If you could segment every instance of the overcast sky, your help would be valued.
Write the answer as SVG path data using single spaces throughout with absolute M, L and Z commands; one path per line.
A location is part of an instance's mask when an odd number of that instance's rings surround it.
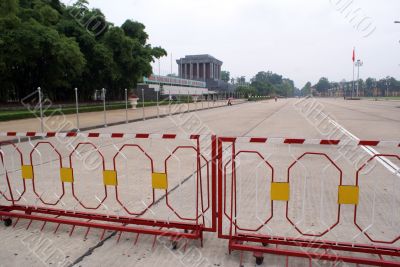
M 89 0 L 90 6 L 100 8 L 105 14 L 108 20 L 119 26 L 128 18 L 144 23 L 149 37 L 149 43 L 154 46 L 161 46 L 168 51 L 169 57 L 161 60 L 161 75 L 170 74 L 170 53 L 173 57 L 173 72 L 177 73 L 176 59 L 191 54 L 210 54 L 224 62 L 222 69 L 230 71 L 233 77 L 244 75 L 247 79 L 252 78 L 259 70 L 272 71 L 294 80 L 297 87 L 301 87 L 308 81 L 315 83 L 322 75 L 336 81 L 352 79 L 352 48 L 356 46 L 356 56 L 364 61 L 364 65 L 360 70 L 360 77 L 365 78 L 369 76 L 380 78 L 390 75 L 400 80 L 400 24 L 394 24 L 394 20 L 400 20 L 400 0 L 307 0 L 301 1 L 285 0 L 141 0 Z M 153 64 L 154 73 L 158 73 L 158 64 Z

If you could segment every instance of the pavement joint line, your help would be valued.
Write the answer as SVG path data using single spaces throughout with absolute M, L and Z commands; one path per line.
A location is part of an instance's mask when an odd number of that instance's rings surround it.
M 114 231 L 108 238 L 103 240 L 96 245 L 88 249 L 85 253 L 75 260 L 73 264 L 67 267 L 71 267 L 76 265 L 81 262 L 87 257 L 93 254 L 94 251 L 98 248 L 104 245 L 105 241 L 109 240 L 118 233 L 118 231 Z M 287 103 L 283 105 L 283 106 L 276 110 L 271 114 L 264 118 L 243 135 L 247 134 L 256 128 L 260 125 L 266 120 L 278 112 L 282 109 L 287 105 Z M 173 192 L 183 184 L 190 180 L 191 177 L 193 177 L 193 173 L 187 177 L 179 184 L 172 188 L 169 194 Z M 164 194 L 155 201 L 154 205 L 156 205 L 160 203 L 166 196 L 166 194 Z M 200 171 L 204 168 L 207 164 L 203 164 L 205 165 L 201 166 Z M 225 150 L 232 146 L 233 145 L 229 145 Z M 247 103 L 249 102 L 242 102 L 244 103 L 240 103 L 240 104 Z
M 104 243 L 108 240 L 109 240 L 117 234 L 117 231 L 114 231 L 107 237 L 102 240 L 94 246 L 93 246 L 87 250 L 84 254 L 77 258 L 72 264 L 68 265 L 68 267 L 70 267 L 74 266 L 82 261 L 85 257 L 89 256 L 98 248 L 104 245 Z
M 400 173 L 398 172 L 399 168 L 398 166 L 385 157 L 384 157 L 376 159 L 383 165 L 383 166 L 391 172 L 392 173 L 397 175 L 395 176 L 400 176 Z M 328 118 L 329 122 L 341 131 L 346 135 L 354 140 L 359 141 L 360 139 L 356 136 L 346 129 L 344 127 L 334 120 L 329 116 L 324 113 L 322 114 L 327 118 Z M 378 154 L 382 154 L 380 152 L 371 147 L 363 146 L 360 147 L 371 156 Z
M 79 257 L 70 265 L 67 267 L 71 267 L 76 265 L 83 261 L 87 257 L 93 254 L 95 250 L 103 246 L 105 242 L 109 240 L 116 235 L 119 231 L 114 231 L 107 237 L 95 245 L 91 247 L 83 254 Z M 266 120 L 278 112 L 288 104 L 286 103 L 281 107 L 277 110 L 276 110 L 271 114 L 264 118 L 249 130 L 243 135 L 245 135 L 252 131 L 260 125 Z M 173 192 L 177 189 L 183 184 L 190 180 L 191 177 L 193 177 L 193 173 L 188 176 L 179 184 L 174 187 L 170 190 L 169 194 Z M 98 126 L 85 128 L 84 131 L 101 128 L 106 128 L 103 124 Z M 166 193 L 157 199 L 154 204 L 155 205 L 159 204 L 166 197 Z M 120 122 L 111 124 L 107 124 L 110 126 L 114 126 L 124 124 L 126 124 L 126 122 Z M 226 107 L 225 105 L 216 107 L 200 109 L 201 110 L 200 111 L 213 109 L 222 107 Z M 142 119 L 137 119 L 128 122 L 129 123 L 135 122 L 142 121 Z M 243 104 L 252 104 L 246 101 L 241 103 L 237 103 L 236 105 Z M 156 119 L 158 116 L 153 116 L 152 117 L 148 117 L 145 119 Z M 160 116 L 160 118 L 167 117 L 169 116 L 169 114 Z M 200 169 L 201 170 L 208 164 L 203 164 Z M 181 113 L 170 114 L 173 115 L 180 115 Z M 33 140 L 41 137 L 31 138 L 29 139 Z M 188 111 L 191 112 L 195 112 L 199 110 Z M 230 148 L 230 144 L 225 150 Z M 17 139 L 12 141 L 19 141 Z M 29 140 L 27 137 L 26 140 Z M 108 145 L 111 146 L 112 144 Z M 255 102 L 258 103 L 260 102 Z M 170 127 L 173 128 L 175 127 Z
M 329 102 L 329 105 L 336 106 L 336 107 L 340 107 L 342 109 L 346 109 L 351 111 L 360 113 L 366 115 L 375 117 L 381 120 L 382 119 L 396 122 L 400 122 L 400 120 L 398 120 L 382 116 L 376 115 L 378 114 L 373 114 L 359 110 L 350 108 L 348 106 L 344 106 L 337 103 L 333 103 Z M 323 101 L 321 102 L 325 103 L 327 102 Z

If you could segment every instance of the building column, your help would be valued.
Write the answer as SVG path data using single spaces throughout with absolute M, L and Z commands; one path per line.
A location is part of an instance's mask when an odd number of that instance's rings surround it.
M 212 78 L 213 80 L 214 76 L 214 72 L 213 63 L 210 63 L 210 78 Z
M 206 81 L 206 63 L 203 63 L 203 80 Z
M 181 61 L 181 76 L 179 76 L 183 78 L 184 76 L 184 65 Z
M 213 63 L 213 68 L 214 74 L 213 72 L 214 79 L 217 79 L 216 74 L 216 65 L 217 64 Z
M 200 79 L 200 72 L 199 63 L 197 63 L 196 69 L 197 79 Z
M 183 69 L 183 73 L 182 78 L 185 79 L 186 79 L 187 68 L 185 63 L 182 64 Z
M 193 64 L 191 63 L 189 63 L 189 72 L 190 70 L 189 76 L 190 81 L 193 77 Z

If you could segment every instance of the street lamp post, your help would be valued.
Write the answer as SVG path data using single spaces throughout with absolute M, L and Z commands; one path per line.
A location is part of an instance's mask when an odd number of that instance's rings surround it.
M 144 96 L 144 90 L 142 87 L 142 118 L 144 122 L 145 119 L 145 111 Z
M 40 114 L 41 131 L 43 134 L 44 130 L 43 115 L 42 100 L 42 96 L 41 87 L 38 87 L 37 91 L 38 91 L 39 104 Z
M 357 89 L 356 96 L 359 97 L 359 83 L 360 85 L 359 78 L 359 71 L 360 67 L 364 66 L 363 65 L 363 62 L 362 61 L 358 59 L 355 64 L 355 65 L 358 69 L 357 76 Z
M 125 122 L 128 123 L 128 91 L 125 87 L 124 92 L 125 90 Z
M 391 83 L 390 84 L 390 79 L 388 76 L 386 79 L 386 87 L 387 85 L 386 92 L 386 97 L 390 96 L 389 95 L 389 87 Z
M 76 114 L 77 131 L 80 131 L 79 115 L 79 110 L 78 95 L 78 88 L 76 88 L 74 89 L 75 93 Z
M 104 121 L 104 127 L 107 127 L 107 123 L 106 110 L 106 89 L 104 88 L 102 88 L 103 105 L 103 109 Z

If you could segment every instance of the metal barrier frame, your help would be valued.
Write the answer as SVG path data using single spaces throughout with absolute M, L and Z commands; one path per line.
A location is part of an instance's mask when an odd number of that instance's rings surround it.
M 311 267 L 313 259 L 331 261 L 341 261 L 349 263 L 362 264 L 380 266 L 400 266 L 400 262 L 385 260 L 382 256 L 391 256 L 400 257 L 400 247 L 394 247 L 386 245 L 379 245 L 357 244 L 345 242 L 337 242 L 326 240 L 315 240 L 304 238 L 291 238 L 279 236 L 263 235 L 259 234 L 239 233 L 237 225 L 232 221 L 233 213 L 235 209 L 231 206 L 230 217 L 226 216 L 230 222 L 229 234 L 223 234 L 223 217 L 226 213 L 225 206 L 225 176 L 223 162 L 223 145 L 226 143 L 231 144 L 230 160 L 232 160 L 232 182 L 231 199 L 233 199 L 233 195 L 236 190 L 235 185 L 235 170 L 236 142 L 258 143 L 262 144 L 267 142 L 285 144 L 294 144 L 298 145 L 305 144 L 331 145 L 336 146 L 342 141 L 338 140 L 300 139 L 276 138 L 253 137 L 218 137 L 217 143 L 218 157 L 218 238 L 229 240 L 228 247 L 229 255 L 233 251 L 241 251 L 240 266 L 242 266 L 242 252 L 252 252 L 258 265 L 262 264 L 264 259 L 263 254 L 271 254 L 304 258 L 309 258 Z M 389 146 L 398 147 L 400 143 L 396 141 L 381 142 L 377 141 L 360 141 L 354 144 L 361 146 L 377 146 L 381 143 Z M 353 252 L 376 255 L 379 258 L 372 258 L 353 256 L 330 254 L 328 250 L 338 251 Z M 314 248 L 315 252 L 311 252 L 286 248 L 291 247 Z M 368 162 L 376 157 L 383 156 L 400 158 L 395 155 L 374 155 Z M 356 215 L 357 205 L 354 206 L 354 220 L 356 223 Z M 365 166 L 365 163 L 357 172 L 357 186 L 359 173 Z M 290 169 L 295 163 L 288 167 L 288 173 L 287 182 L 289 182 L 289 177 Z M 339 185 L 342 185 L 342 175 L 340 170 L 340 180 Z M 288 219 L 287 208 L 288 204 L 286 202 L 286 219 Z M 340 215 L 340 206 L 343 204 L 339 204 L 338 221 Z M 245 242 L 257 243 L 255 244 L 245 244 Z M 323 155 L 327 157 L 325 153 L 316 153 Z M 317 237 L 323 236 L 321 235 L 310 235 Z M 393 243 L 399 239 L 397 238 L 391 243 Z M 324 252 L 316 252 L 320 249 Z M 337 164 L 333 163 L 337 169 Z M 332 162 L 329 156 L 328 160 Z M 299 157 L 303 157 L 306 153 Z M 338 225 L 337 221 L 334 225 Z M 286 246 L 285 248 L 278 246 Z M 273 208 L 271 212 L 273 215 Z
M 12 218 L 16 219 L 13 225 L 14 228 L 20 219 L 25 219 L 29 220 L 27 230 L 33 221 L 42 221 L 43 224 L 40 230 L 42 231 L 47 223 L 53 223 L 57 224 L 55 233 L 61 225 L 72 225 L 69 235 L 72 235 L 74 228 L 78 226 L 87 228 L 85 239 L 92 228 L 102 229 L 103 231 L 100 238 L 103 239 L 106 230 L 116 231 L 119 232 L 118 242 L 123 232 L 136 233 L 135 245 L 140 234 L 169 237 L 173 243 L 173 248 L 176 249 L 177 242 L 182 239 L 200 240 L 203 247 L 203 232 L 216 232 L 217 226 L 216 217 L 216 175 L 217 171 L 216 158 L 216 136 L 206 136 L 207 139 L 199 135 L 180 136 L 175 134 L 151 135 L 153 134 L 129 134 L 115 133 L 111 134 L 89 133 L 78 133 L 74 132 L 64 133 L 0 133 L 0 136 L 9 136 L 26 137 L 30 140 L 33 137 L 42 138 L 59 136 L 64 138 L 80 136 L 95 138 L 102 137 L 116 138 L 131 137 L 145 139 L 151 138 L 166 139 L 175 139 L 196 140 L 196 146 L 184 147 L 196 150 L 197 156 L 197 174 L 199 177 L 200 165 L 200 156 L 207 162 L 207 175 L 209 175 L 209 164 L 211 164 L 211 181 L 207 180 L 207 186 L 211 185 L 211 189 L 207 188 L 208 194 L 207 208 L 204 212 L 211 209 L 211 226 L 206 227 L 203 215 L 203 221 L 199 222 L 200 215 L 199 214 L 198 195 L 201 194 L 201 198 L 203 198 L 202 192 L 199 193 L 199 181 L 197 176 L 196 219 L 181 218 L 184 221 L 159 220 L 140 218 L 135 217 L 140 214 L 135 214 L 128 212 L 130 216 L 114 216 L 93 212 L 99 207 L 87 207 L 76 197 L 72 182 L 72 195 L 87 211 L 76 211 L 45 207 L 19 205 L 15 203 L 22 197 L 26 190 L 25 179 L 23 179 L 23 184 L 24 190 L 19 199 L 15 200 L 12 191 L 7 171 L 5 174 L 8 189 L 11 195 L 11 199 L 7 198 L 5 194 L 3 195 L 7 201 L 12 203 L 8 206 L 0 205 L 0 220 L 4 221 L 6 226 L 12 226 Z M 211 158 L 209 162 L 200 152 L 200 139 L 206 140 L 210 140 L 211 148 Z M 48 203 L 42 200 L 39 194 L 36 191 L 34 184 L 34 171 L 32 170 L 33 179 L 32 185 L 34 194 L 41 199 L 43 206 L 47 205 L 54 206 L 60 201 L 64 194 L 64 182 L 62 182 L 62 196 L 60 196 L 56 203 Z M 0 143 L 3 145 L 11 145 L 18 151 L 21 161 L 21 166 L 24 165 L 21 151 L 18 148 L 13 142 L 5 141 Z M 29 156 L 32 164 L 32 156 L 37 146 L 44 144 L 48 144 L 55 149 L 51 143 L 46 141 L 39 141 L 31 151 Z M 127 145 L 123 145 L 113 158 L 114 171 L 116 170 L 115 159 L 120 151 Z M 125 209 L 124 206 L 118 198 L 118 193 L 117 186 L 115 186 L 117 202 Z M 166 202 L 168 207 L 177 214 L 168 202 L 168 194 L 166 188 Z M 63 168 L 60 153 L 55 150 L 59 157 L 60 163 L 60 168 Z M 68 156 L 72 168 L 71 157 L 77 147 Z M 82 142 L 77 145 L 88 144 L 95 147 L 95 144 Z M 104 203 L 107 196 L 107 186 L 105 185 L 106 197 L 102 200 Z M 99 151 L 103 162 L 103 172 L 104 170 L 104 158 Z M 0 152 L 0 159 L 3 163 L 3 154 Z M 168 158 L 163 162 L 166 168 Z M 173 153 L 183 146 L 178 146 Z M 156 239 L 154 239 L 153 245 L 154 247 Z M 140 147 L 132 144 L 128 146 L 135 146 Z M 153 199 L 154 197 L 154 187 L 153 189 Z
M 185 218 L 178 214 L 168 202 L 168 193 L 165 198 L 167 205 L 182 221 L 152 220 L 134 217 L 140 214 L 130 212 L 118 198 L 118 191 L 115 187 L 117 201 L 131 216 L 113 216 L 92 212 L 95 208 L 87 208 L 91 211 L 82 212 L 44 207 L 25 206 L 16 204 L 22 197 L 26 190 L 25 180 L 23 180 L 23 191 L 19 199 L 14 198 L 7 172 L 6 171 L 7 186 L 10 191 L 10 198 L 3 194 L 6 200 L 12 203 L 8 206 L 0 205 L 0 220 L 3 220 L 6 226 L 12 226 L 12 218 L 16 218 L 14 228 L 20 219 L 29 219 L 27 230 L 33 221 L 43 221 L 41 232 L 48 223 L 57 223 L 56 232 L 61 225 L 71 225 L 70 236 L 74 230 L 78 226 L 87 228 L 85 239 L 92 228 L 102 229 L 101 240 L 107 230 L 119 232 L 118 242 L 123 232 L 136 233 L 135 245 L 140 234 L 169 237 L 176 247 L 176 242 L 181 239 L 200 240 L 203 247 L 203 232 L 217 232 L 220 239 L 225 239 L 229 241 L 228 246 L 229 254 L 233 251 L 247 252 L 253 252 L 258 265 L 263 263 L 263 253 L 306 258 L 311 259 L 334 261 L 381 266 L 400 266 L 400 262 L 384 260 L 383 256 L 391 256 L 400 257 L 400 247 L 388 246 L 399 240 L 400 236 L 389 242 L 369 239 L 380 244 L 376 245 L 335 242 L 327 240 L 314 240 L 307 238 L 294 238 L 253 233 L 239 233 L 237 224 L 232 219 L 233 208 L 231 208 L 231 217 L 227 216 L 224 203 L 225 194 L 223 156 L 223 145 L 227 143 L 231 144 L 232 178 L 236 176 L 235 172 L 236 142 L 243 142 L 261 144 L 265 143 L 294 144 L 309 144 L 329 146 L 338 146 L 344 143 L 340 140 L 302 139 L 251 137 L 218 137 L 212 134 L 211 139 L 211 190 L 207 200 L 207 208 L 201 207 L 203 213 L 211 208 L 211 226 L 206 227 L 203 215 L 203 221 L 199 223 L 198 196 L 196 199 L 197 207 L 195 219 Z M 69 132 L 65 133 L 39 133 L 33 132 L 23 133 L 9 132 L 0 134 L 0 136 L 18 137 L 19 141 L 23 139 L 54 137 L 59 136 L 64 138 L 80 136 L 95 138 L 101 137 L 114 138 L 132 137 L 139 138 L 179 139 L 183 137 L 175 134 L 134 134 L 114 133 L 110 134 Z M 400 148 L 400 141 L 379 141 L 361 140 L 349 145 L 368 146 L 387 146 Z M 204 157 L 200 152 L 200 135 L 187 135 L 182 138 L 196 140 L 197 146 L 177 146 L 172 154 L 178 150 L 184 148 L 194 149 L 197 154 L 197 170 L 200 163 L 199 158 Z M 378 256 L 377 258 L 357 257 L 333 254 L 328 251 L 354 252 Z M 399 155 L 375 154 L 356 172 L 356 185 L 358 185 L 360 172 L 368 162 L 377 157 L 394 157 L 400 160 Z M 340 172 L 339 185 L 342 185 L 342 171 L 325 153 L 307 152 L 296 159 L 300 159 L 307 154 L 315 154 L 325 156 Z M 11 141 L 0 142 L 0 144 L 12 145 L 19 155 L 22 167 L 24 164 L 22 153 L 18 147 Z M 223 215 L 230 220 L 229 234 L 223 233 Z M 113 158 L 114 172 L 116 168 L 115 160 L 121 150 L 127 146 L 134 146 L 146 153 L 136 144 L 123 145 Z M 274 167 L 267 162 L 259 152 L 247 150 L 247 152 L 258 154 L 272 170 L 272 183 L 274 180 Z M 287 248 L 285 247 L 302 248 L 313 248 L 316 252 L 310 252 Z M 357 205 L 354 209 L 354 222 L 361 232 L 361 228 L 357 223 Z M 266 224 L 272 217 L 274 200 L 271 200 L 271 217 L 267 219 Z M 286 219 L 293 225 L 288 216 L 288 205 L 286 202 Z M 295 163 L 288 167 L 287 183 L 290 179 L 290 169 Z M 167 171 L 167 162 L 171 155 L 164 160 L 165 173 Z M 35 145 L 48 144 L 55 149 L 49 142 L 41 141 Z M 33 188 L 35 195 L 40 199 L 40 194 Z M 340 203 L 338 209 L 338 221 L 340 218 Z M 46 203 L 52 207 L 58 203 Z M 4 162 L 2 153 L 0 153 L 0 160 Z M 323 234 L 307 236 L 321 237 Z M 34 149 L 30 154 L 31 163 Z M 64 185 L 62 184 L 62 192 L 64 195 Z M 231 190 L 232 199 L 235 190 Z M 32 175 L 34 180 L 34 171 L 32 167 Z M 232 188 L 236 189 L 233 180 Z M 72 152 L 69 156 L 71 166 L 71 160 Z M 60 160 L 60 168 L 64 167 Z M 197 178 L 197 188 L 200 183 Z M 244 244 L 248 242 L 259 244 Z M 81 201 L 74 196 L 78 201 L 82 205 Z M 249 231 L 257 232 L 258 229 Z

